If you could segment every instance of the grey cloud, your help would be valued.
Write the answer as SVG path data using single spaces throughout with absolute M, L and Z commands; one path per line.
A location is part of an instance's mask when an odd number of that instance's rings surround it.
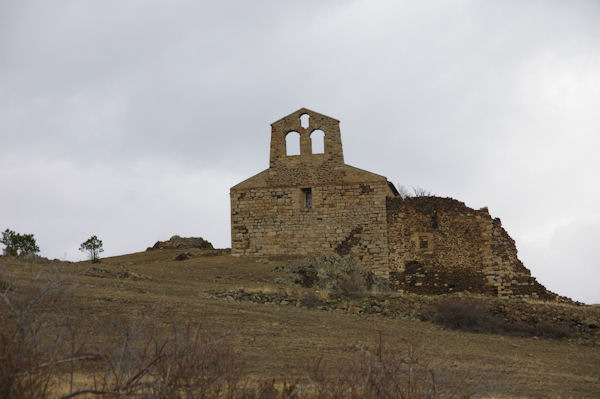
M 597 175 L 600 171 L 596 149 L 600 147 L 600 26 L 596 23 L 600 5 L 593 2 L 389 2 L 385 1 L 219 2 L 53 2 L 52 6 L 22 1 L 0 5 L 0 176 L 11 188 L 0 199 L 0 225 L 35 233 L 48 244 L 41 249 L 56 256 L 68 252 L 91 233 L 102 235 L 109 253 L 129 252 L 173 233 L 204 234 L 219 245 L 229 245 L 227 187 L 267 167 L 270 123 L 303 106 L 340 119 L 347 163 L 388 176 L 395 183 L 425 187 L 439 195 L 456 197 L 473 207 L 489 206 L 493 216 L 498 216 L 526 254 L 531 231 L 548 239 L 554 220 L 576 220 L 584 215 L 599 216 Z M 543 259 L 533 256 L 526 265 L 537 271 L 545 267 Z

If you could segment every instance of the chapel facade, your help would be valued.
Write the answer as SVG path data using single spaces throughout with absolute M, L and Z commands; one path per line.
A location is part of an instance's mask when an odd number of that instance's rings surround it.
M 386 198 L 395 196 L 395 190 L 385 177 L 345 164 L 344 160 L 339 121 L 308 109 L 303 108 L 271 124 L 270 167 L 262 172 L 232 187 L 230 192 L 231 202 L 232 252 L 236 256 L 311 255 L 333 253 L 356 258 L 379 274 L 388 275 L 388 245 L 386 211 Z M 287 155 L 286 138 L 293 134 L 300 139 L 300 153 L 296 155 Z M 323 146 L 321 153 L 313 153 L 313 141 L 318 136 L 322 136 Z

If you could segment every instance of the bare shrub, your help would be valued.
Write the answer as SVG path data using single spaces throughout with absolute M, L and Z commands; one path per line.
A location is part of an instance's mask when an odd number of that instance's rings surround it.
M 432 321 L 445 327 L 449 328 L 475 332 L 489 332 L 491 333 L 500 332 L 502 328 L 502 319 L 489 312 L 487 304 L 483 300 L 476 298 L 467 298 L 465 299 L 448 299 L 440 301 L 433 305 L 432 311 L 427 317 Z
M 7 281 L 1 278 L 0 279 L 0 292 L 4 292 L 9 290 L 10 288 L 10 283 Z
M 574 337 L 576 334 L 569 326 L 563 325 L 547 320 L 532 321 L 528 322 L 520 320 L 512 320 L 507 322 L 503 326 L 503 332 L 507 334 L 519 336 L 533 336 L 554 339 L 559 339 Z
M 241 399 L 281 399 L 302 398 L 301 392 L 301 388 L 297 382 L 293 383 L 288 383 L 286 380 L 279 384 L 274 380 L 261 381 L 253 387 L 247 389 L 238 397 Z
M 573 332 L 566 326 L 556 324 L 549 321 L 542 321 L 537 323 L 533 327 L 533 331 L 535 336 L 542 337 L 558 339 L 573 337 Z
M 426 197 L 434 195 L 430 191 L 418 186 L 413 186 L 412 188 L 414 197 Z
M 349 258 L 343 258 L 336 254 L 305 258 L 297 261 L 288 267 L 289 273 L 289 279 L 296 284 L 306 287 L 317 287 L 331 292 L 332 296 L 337 297 L 343 296 L 354 298 L 360 297 L 373 288 L 376 278 L 371 270 L 364 267 L 356 260 Z
M 428 190 L 418 186 L 412 186 L 410 189 L 405 186 L 401 184 L 396 185 L 399 196 L 404 199 L 412 197 L 424 197 L 433 196 L 434 194 Z
M 362 275 L 351 270 L 350 273 L 338 274 L 335 277 L 335 283 L 332 287 L 332 295 L 337 296 L 342 296 L 350 298 L 359 298 L 364 296 L 367 290 L 365 280 Z
M 2 280 L 6 282 L 5 289 L 0 292 L 0 357 L 0 398 L 43 398 L 47 397 L 55 381 L 55 376 L 60 365 L 73 361 L 74 357 L 82 358 L 86 356 L 73 352 L 80 349 L 79 345 L 65 345 L 68 338 L 74 338 L 71 329 L 73 320 L 68 315 L 75 316 L 77 312 L 69 292 L 70 285 L 53 271 L 35 273 L 30 268 L 26 276 L 14 282 L 3 272 Z
M 223 342 L 223 337 L 213 336 L 203 332 L 198 328 L 193 328 L 188 324 L 182 332 L 174 332 L 165 349 L 163 361 L 158 362 L 154 376 L 155 384 L 153 390 L 154 396 L 162 398 L 194 397 L 233 397 L 237 395 L 242 376 L 243 366 L 230 347 Z
M 235 397 L 241 388 L 242 364 L 220 336 L 214 336 L 188 324 L 181 330 L 174 326 L 170 334 L 161 334 L 153 318 L 138 317 L 131 321 L 121 318 L 114 318 L 103 323 L 103 327 L 99 332 L 102 339 L 95 348 L 99 362 L 93 373 L 93 383 L 90 387 L 71 392 L 62 399 L 86 395 L 94 395 L 110 399 L 135 397 L 152 398 L 220 398 Z
M 401 198 L 405 199 L 412 196 L 412 195 L 409 189 L 405 186 L 401 184 L 397 184 L 396 186 L 397 188 L 398 194 Z
M 292 267 L 291 272 L 292 278 L 294 283 L 299 285 L 303 287 L 309 288 L 313 287 L 319 283 L 318 269 L 314 265 L 310 264 L 297 264 Z
M 522 336 L 534 336 L 557 339 L 573 337 L 576 333 L 567 326 L 547 320 L 534 320 L 524 321 L 509 313 L 502 316 L 492 309 L 484 300 L 477 298 L 456 298 L 442 300 L 432 305 L 428 311 L 424 312 L 424 319 L 434 322 L 448 328 L 480 333 L 491 333 Z
M 314 290 L 306 290 L 303 294 L 300 300 L 300 303 L 310 309 L 312 309 L 323 304 L 323 302 L 319 296 L 318 296 Z
M 404 353 L 385 353 L 380 335 L 378 351 L 368 354 L 359 362 L 343 362 L 321 359 L 310 366 L 308 372 L 313 385 L 303 386 L 296 383 L 254 382 L 244 371 L 243 364 L 227 343 L 227 337 L 213 334 L 191 324 L 168 327 L 159 323 L 154 311 L 146 310 L 143 315 L 118 316 L 110 313 L 106 318 L 94 319 L 86 317 L 74 299 L 76 286 L 46 269 L 43 273 L 33 274 L 15 281 L 1 275 L 6 284 L 0 295 L 0 398 L 19 399 L 46 398 L 57 394 L 55 388 L 60 382 L 62 389 L 68 381 L 67 392 L 61 398 L 92 397 L 111 399 L 136 397 L 149 399 L 218 398 L 357 398 L 367 397 L 434 398 L 471 397 L 469 385 L 462 379 L 431 365 L 422 355 L 422 347 L 410 341 Z M 349 276 L 349 281 L 334 281 L 347 296 L 365 287 L 368 280 L 361 276 L 360 269 L 349 268 L 340 275 Z M 75 387 L 73 382 L 73 374 L 84 374 L 92 381 Z M 321 302 L 314 290 L 306 290 L 303 300 L 314 303 Z M 94 335 L 88 335 L 86 331 L 93 331 Z
M 423 348 L 413 341 L 408 341 L 406 351 L 401 353 L 387 353 L 380 347 L 377 354 L 368 354 L 360 362 L 329 362 L 321 358 L 310 365 L 307 371 L 314 388 L 299 397 L 326 399 L 343 398 L 355 399 L 368 397 L 373 398 L 406 398 L 414 399 L 471 398 L 475 393 L 473 387 L 464 376 L 447 373 L 443 369 L 434 367 L 423 355 Z
M 88 319 L 73 299 L 76 286 L 59 275 L 46 269 L 39 273 L 30 272 L 17 280 L 12 280 L 3 273 L 1 277 L 6 283 L 0 295 L 0 398 L 15 399 L 34 399 L 51 397 L 59 383 L 68 392 L 62 398 L 85 397 L 120 398 L 136 397 L 153 398 L 223 398 L 240 396 L 244 386 L 242 364 L 227 344 L 224 336 L 215 336 L 189 324 L 183 328 L 173 327 L 167 334 L 154 316 L 154 312 L 147 312 L 148 316 L 137 316 L 129 319 L 121 316 L 110 315 L 99 320 Z M 82 372 L 93 379 L 88 386 L 74 386 L 73 375 Z M 94 338 L 87 333 L 94 331 Z

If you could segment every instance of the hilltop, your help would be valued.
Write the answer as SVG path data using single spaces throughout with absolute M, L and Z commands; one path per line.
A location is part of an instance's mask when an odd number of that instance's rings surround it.
M 308 288 L 295 284 L 288 278 L 289 268 L 296 260 L 289 257 L 248 259 L 233 257 L 223 250 L 193 249 L 161 249 L 102 259 L 101 263 L 56 261 L 41 263 L 24 262 L 8 257 L 0 258 L 4 271 L 3 285 L 18 288 L 41 270 L 68 282 L 68 294 L 87 321 L 81 327 L 82 331 L 98 320 L 135 320 L 143 315 L 164 335 L 174 325 L 200 326 L 205 333 L 224 340 L 242 363 L 246 374 L 255 381 L 314 382 L 314 365 L 324 359 L 333 364 L 339 362 L 358 363 L 367 356 L 379 353 L 403 353 L 409 348 L 418 348 L 420 357 L 446 374 L 464 377 L 479 394 L 491 393 L 499 397 L 595 397 L 600 391 L 600 382 L 597 371 L 600 364 L 600 308 L 588 305 L 512 300 L 460 294 L 430 296 L 392 292 L 363 292 L 358 295 L 334 295 L 316 287 Z M 460 313 L 466 307 L 476 311 L 463 320 L 447 320 L 447 312 Z M 89 342 L 98 342 L 107 339 L 100 330 L 93 330 Z M 86 371 L 95 368 L 92 361 L 76 377 L 82 385 L 86 380 Z M 68 391 L 63 382 L 58 390 Z

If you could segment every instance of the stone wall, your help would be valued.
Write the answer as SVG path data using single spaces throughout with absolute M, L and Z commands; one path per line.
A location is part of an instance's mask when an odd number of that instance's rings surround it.
M 438 294 L 460 291 L 466 291 L 504 297 L 529 297 L 547 300 L 556 299 L 557 295 L 547 290 L 532 277 L 529 271 L 518 258 L 515 243 L 501 225 L 500 218 L 492 219 L 486 208 L 476 210 L 466 207 L 464 203 L 449 198 L 429 197 L 402 198 L 398 197 L 387 199 L 387 216 L 388 226 L 390 278 L 397 287 L 410 292 L 425 294 Z
M 382 275 L 387 275 L 387 252 L 386 195 L 388 188 L 384 182 L 373 182 L 360 184 L 342 185 L 312 186 L 312 203 L 310 207 L 306 206 L 304 193 L 300 187 L 255 188 L 231 191 L 232 214 L 232 254 L 246 256 L 299 255 L 305 256 L 334 253 L 355 258 Z

